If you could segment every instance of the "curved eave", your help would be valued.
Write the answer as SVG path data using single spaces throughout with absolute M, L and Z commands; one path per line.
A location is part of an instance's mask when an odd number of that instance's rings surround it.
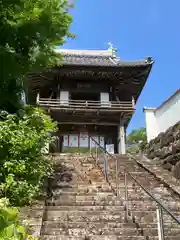
M 65 63 L 61 66 L 64 67 L 78 68 L 76 67 L 83 69 L 81 68 L 85 69 L 88 68 L 88 69 L 92 68 L 95 69 L 93 68 L 111 69 L 112 67 L 113 71 L 117 69 L 118 71 L 118 69 L 127 68 L 140 68 L 149 67 L 153 65 L 154 61 L 149 62 L 143 61 L 135 61 L 133 62 L 121 62 L 117 64 L 107 65 L 88 64 L 84 64 L 72 63 L 74 64 Z
M 119 94 L 120 96 L 126 92 L 127 98 L 129 99 L 133 96 L 136 102 L 147 80 L 152 68 L 154 61 L 141 60 L 143 61 L 125 62 L 121 61 L 117 64 L 109 66 L 104 65 L 96 66 L 98 65 L 69 64 L 65 64 L 60 67 L 56 67 L 48 70 L 41 74 L 29 74 L 29 78 L 32 80 L 29 83 L 29 92 L 36 94 L 39 92 L 42 87 L 46 86 L 50 86 L 53 80 L 53 76 L 65 76 L 70 74 L 73 79 L 75 75 L 77 80 L 78 76 L 80 76 L 79 80 L 80 79 L 91 78 L 97 81 L 102 79 L 102 80 L 106 78 L 112 80 L 115 85 L 119 88 Z M 95 73 L 95 75 L 92 74 Z

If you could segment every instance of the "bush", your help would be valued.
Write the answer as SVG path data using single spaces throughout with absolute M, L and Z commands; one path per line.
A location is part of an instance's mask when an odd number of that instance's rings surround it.
M 0 131 L 0 183 L 1 197 L 7 197 L 10 201 L 11 204 L 20 205 L 31 203 L 34 198 L 39 195 L 44 179 L 52 173 L 52 167 L 50 162 L 44 158 L 42 150 L 46 145 L 52 141 L 51 133 L 56 130 L 56 124 L 51 121 L 50 117 L 45 114 L 41 109 L 27 106 L 22 110 L 21 110 L 15 115 L 8 114 L 7 112 L 1 112 Z
M 36 239 L 26 233 L 28 232 L 26 230 L 20 223 L 19 218 L 19 212 L 17 208 L 13 208 L 8 206 L 9 205 L 9 201 L 5 198 L 1 199 L 0 200 L 0 240 L 25 240 L 23 239 L 31 240 Z

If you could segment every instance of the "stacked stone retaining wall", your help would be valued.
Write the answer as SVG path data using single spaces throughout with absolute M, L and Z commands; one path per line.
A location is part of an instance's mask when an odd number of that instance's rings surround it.
M 144 151 L 148 158 L 157 163 L 157 164 L 162 166 L 173 173 L 174 177 L 180 179 L 180 121 L 171 127 L 165 132 L 164 133 L 160 133 L 157 137 L 149 142 L 146 146 Z

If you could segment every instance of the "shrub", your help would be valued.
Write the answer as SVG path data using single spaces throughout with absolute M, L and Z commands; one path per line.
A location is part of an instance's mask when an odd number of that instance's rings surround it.
M 8 114 L 7 112 L 1 112 L 0 131 L 0 183 L 1 197 L 7 197 L 10 201 L 11 204 L 22 205 L 31 203 L 34 198 L 39 195 L 44 179 L 50 175 L 52 171 L 52 167 L 49 161 L 44 158 L 42 151 L 46 144 L 51 142 L 53 138 L 49 135 L 56 129 L 56 124 L 40 109 L 27 106 L 22 110 L 21 110 L 15 115 Z
M 9 207 L 9 202 L 6 198 L 2 198 L 1 200 L 0 198 L 0 240 L 25 240 L 23 239 L 31 240 L 36 239 L 26 233 L 28 232 L 26 230 L 20 223 L 19 218 L 19 213 L 18 209 L 13 207 Z

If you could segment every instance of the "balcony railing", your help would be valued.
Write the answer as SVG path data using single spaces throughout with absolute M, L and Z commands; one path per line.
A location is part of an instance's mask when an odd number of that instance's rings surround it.
M 58 99 L 41 98 L 37 97 L 37 105 L 41 106 L 45 108 L 56 109 L 65 109 L 76 110 L 83 111 L 81 110 L 94 111 L 100 110 L 103 111 L 125 111 L 132 112 L 135 110 L 135 106 L 133 101 L 113 101 L 105 102 L 95 101 L 77 100 L 73 100 L 65 101 Z

